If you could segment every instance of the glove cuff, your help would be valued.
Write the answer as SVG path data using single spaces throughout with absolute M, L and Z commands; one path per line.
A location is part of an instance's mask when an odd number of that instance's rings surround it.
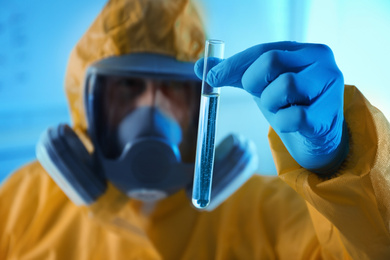
M 331 153 L 327 155 L 323 159 L 323 161 L 328 161 L 330 162 L 320 168 L 311 169 L 307 169 L 319 175 L 324 176 L 330 176 L 334 174 L 340 167 L 342 163 L 343 163 L 349 152 L 349 139 L 348 128 L 346 123 L 344 119 L 343 123 L 343 127 L 341 139 L 340 143 L 336 149 Z

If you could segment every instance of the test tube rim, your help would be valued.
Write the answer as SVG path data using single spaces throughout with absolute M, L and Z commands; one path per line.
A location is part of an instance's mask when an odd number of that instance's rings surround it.
M 205 41 L 207 42 L 205 43 L 213 45 L 225 44 L 225 42 L 221 40 L 215 39 L 209 39 Z

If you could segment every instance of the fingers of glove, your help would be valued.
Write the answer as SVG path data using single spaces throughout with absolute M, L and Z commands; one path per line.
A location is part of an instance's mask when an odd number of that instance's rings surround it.
M 260 44 L 247 49 L 225 60 L 214 67 L 210 70 L 207 76 L 207 81 L 212 87 L 231 86 L 238 87 L 242 88 L 241 80 L 243 75 L 250 65 L 262 55 L 267 52 L 273 50 L 284 50 L 293 51 L 309 45 L 295 42 L 276 42 L 272 43 Z
M 243 73 L 242 82 L 243 88 L 253 95 L 259 95 L 265 88 L 268 84 L 284 73 L 291 72 L 299 72 L 314 63 L 325 69 L 332 66 L 337 67 L 334 61 L 333 53 L 327 45 L 317 44 L 302 44 L 300 48 L 287 50 L 271 50 L 264 53 L 248 67 L 244 74 Z
M 195 73 L 198 78 L 203 79 L 203 75 L 205 71 L 204 68 L 205 68 L 204 65 L 205 60 L 206 59 L 202 58 L 198 60 L 197 61 L 194 66 L 194 71 Z M 213 57 L 209 57 L 207 60 L 206 72 L 207 72 L 212 68 L 224 60 L 219 58 Z
M 276 132 L 281 133 L 287 133 L 298 132 L 304 136 L 308 138 L 313 138 L 317 137 L 322 133 L 327 132 L 332 124 L 333 120 L 331 114 L 335 114 L 323 108 L 317 114 L 318 109 L 313 106 L 314 105 L 308 106 L 298 105 L 300 106 L 293 106 L 281 109 L 275 114 L 268 111 L 262 112 Z
M 343 79 L 341 73 L 336 71 L 331 75 L 325 75 L 324 71 L 316 68 L 312 69 L 309 67 L 303 71 L 296 73 L 286 73 L 281 75 L 268 86 L 257 101 L 260 105 L 261 110 L 274 128 L 280 132 L 290 132 L 299 131 L 308 137 L 320 134 L 326 132 L 336 114 L 343 106 Z
M 265 113 L 265 115 L 268 120 L 273 128 L 279 133 L 288 133 L 302 131 L 303 128 L 307 128 L 307 122 L 308 124 L 307 116 L 307 112 L 308 106 L 291 106 L 291 107 L 280 110 L 276 114 L 272 114 L 267 116 L 270 112 Z M 304 129 L 305 132 L 309 129 Z
M 261 95 L 261 99 L 262 107 L 273 113 L 275 113 L 281 109 L 297 105 L 302 105 L 306 106 L 309 105 L 321 94 L 323 87 L 327 82 L 320 78 L 317 78 L 311 66 L 298 73 L 294 73 L 290 72 L 282 74 L 265 88 Z
M 260 95 L 267 86 L 271 82 L 278 78 L 281 74 L 289 72 L 299 72 L 314 62 L 311 56 L 306 55 L 308 47 L 293 51 L 279 50 L 272 50 L 263 54 L 248 67 L 242 77 L 242 84 L 244 89 L 248 92 L 254 95 Z

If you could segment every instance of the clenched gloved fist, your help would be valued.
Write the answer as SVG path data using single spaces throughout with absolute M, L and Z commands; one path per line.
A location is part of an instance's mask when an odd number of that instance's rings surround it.
M 311 44 L 292 42 L 277 42 L 257 45 L 224 60 L 212 60 L 216 65 L 209 71 L 206 80 L 212 87 L 232 86 L 244 89 L 251 94 L 265 117 L 281 139 L 291 155 L 301 166 L 317 173 L 329 175 L 337 170 L 345 158 L 349 150 L 348 141 L 348 133 L 343 114 L 343 101 L 344 85 L 343 76 L 335 62 L 333 54 L 329 47 L 319 44 Z M 203 58 L 195 64 L 195 73 L 202 79 L 203 67 Z

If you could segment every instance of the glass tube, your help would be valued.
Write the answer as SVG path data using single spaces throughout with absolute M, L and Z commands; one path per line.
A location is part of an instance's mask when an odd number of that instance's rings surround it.
M 204 64 L 203 73 L 202 88 L 198 130 L 197 141 L 197 146 L 195 166 L 192 197 L 192 202 L 195 207 L 201 209 L 205 208 L 210 202 L 214 161 L 216 124 L 219 100 L 220 89 L 211 87 L 205 80 L 208 72 L 212 67 L 212 62 L 208 62 L 209 58 L 213 57 L 223 59 L 224 51 L 224 42 L 219 40 L 207 40 L 205 46 Z

